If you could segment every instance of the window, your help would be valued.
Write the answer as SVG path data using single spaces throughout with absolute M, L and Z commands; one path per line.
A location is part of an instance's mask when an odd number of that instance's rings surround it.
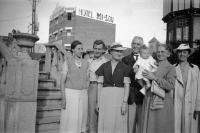
M 66 35 L 67 36 L 72 36 L 72 27 L 65 27 Z
M 174 33 L 176 33 L 174 30 L 174 22 L 169 22 L 171 23 L 168 23 L 167 29 L 168 35 L 168 39 L 169 43 L 174 41 Z
M 58 31 L 54 31 L 56 32 L 53 32 L 53 34 L 55 38 L 56 41 L 58 37 Z
M 183 26 L 183 40 L 186 41 L 190 38 L 188 36 L 189 30 L 189 26 L 185 26 L 184 28 Z
M 53 25 L 53 20 L 51 20 L 50 23 L 50 27 L 54 26 Z
M 49 34 L 49 39 L 51 39 L 52 35 L 52 33 Z
M 59 39 L 58 38 L 58 34 L 55 34 L 55 40 Z
M 182 30 L 181 32 L 182 28 L 178 27 L 177 26 L 176 33 L 176 37 L 177 41 L 182 41 L 182 36 L 181 38 L 182 34 Z
M 60 34 L 62 34 L 63 33 L 63 29 L 62 28 L 59 30 Z
M 179 41 L 188 41 L 189 39 L 189 20 L 187 19 L 181 19 L 183 18 L 179 19 L 177 22 L 176 35 L 176 40 Z
M 72 13 L 67 13 L 67 20 L 71 20 L 72 18 Z
M 58 24 L 59 20 L 58 21 L 58 17 L 54 19 L 54 24 Z
M 169 41 L 172 42 L 173 40 L 173 30 L 169 31 Z
M 71 29 L 67 29 L 66 32 L 67 37 L 68 36 L 72 36 L 71 31 Z

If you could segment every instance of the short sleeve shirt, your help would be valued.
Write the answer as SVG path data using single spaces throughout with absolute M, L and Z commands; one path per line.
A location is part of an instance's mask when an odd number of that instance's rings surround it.
M 91 81 L 97 81 L 98 79 L 98 77 L 95 73 L 98 68 L 104 63 L 108 61 L 108 59 L 107 59 L 103 56 L 99 57 L 101 58 L 95 60 L 94 58 L 91 62 L 90 60 L 89 71 L 90 82 Z
M 131 71 L 130 67 L 129 67 L 125 64 L 123 62 L 119 62 L 115 68 L 114 72 L 113 73 L 112 75 L 112 70 L 111 61 L 109 61 L 100 66 L 96 72 L 97 75 L 99 76 L 103 76 L 104 78 L 103 83 L 103 87 L 124 87 L 124 78 L 127 77 L 129 78 L 131 76 L 129 76 Z

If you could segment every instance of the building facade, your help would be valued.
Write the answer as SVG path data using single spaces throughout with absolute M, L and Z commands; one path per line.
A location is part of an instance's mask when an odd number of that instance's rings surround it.
M 173 48 L 175 48 L 181 43 L 189 43 L 191 47 L 194 44 L 199 44 L 200 40 L 200 0 L 164 0 L 163 3 L 163 20 L 166 24 L 167 22 L 167 44 L 171 44 L 169 45 Z
M 150 51 L 151 54 L 156 52 L 158 47 L 158 45 L 162 44 L 156 39 L 158 38 L 154 37 L 148 42 Z
M 87 49 L 91 49 L 95 40 L 99 39 L 103 40 L 106 44 L 107 45 L 109 45 L 115 41 L 115 36 L 116 26 L 114 23 L 114 19 L 113 17 L 106 14 L 95 12 L 88 10 L 77 8 L 56 7 L 56 8 L 50 18 L 49 27 L 49 43 L 62 43 L 62 45 L 69 47 L 72 41 L 77 40 L 81 41 L 83 44 L 85 50 Z

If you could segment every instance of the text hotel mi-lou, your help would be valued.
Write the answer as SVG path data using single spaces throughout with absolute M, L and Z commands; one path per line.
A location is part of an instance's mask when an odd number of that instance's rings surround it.
M 110 23 L 112 23 L 113 25 L 114 21 L 114 17 L 110 16 L 106 14 L 98 13 L 100 12 L 95 12 L 88 10 L 82 9 L 78 9 L 78 11 L 76 11 L 76 15 L 79 15 L 80 16 L 89 18 L 98 20 Z

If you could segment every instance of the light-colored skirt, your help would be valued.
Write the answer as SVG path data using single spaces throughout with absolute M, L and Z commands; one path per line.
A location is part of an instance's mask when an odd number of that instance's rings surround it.
M 124 88 L 112 87 L 104 87 L 101 92 L 99 110 L 99 114 L 98 129 L 98 133 L 127 133 L 127 112 L 125 115 L 121 115 L 121 109 L 124 93 Z
M 59 133 L 79 133 L 87 131 L 87 126 L 88 108 L 88 91 L 84 89 L 85 90 L 78 90 L 66 88 L 65 89 L 66 103 L 66 107 L 65 111 L 63 108 L 61 111 L 60 131 Z

